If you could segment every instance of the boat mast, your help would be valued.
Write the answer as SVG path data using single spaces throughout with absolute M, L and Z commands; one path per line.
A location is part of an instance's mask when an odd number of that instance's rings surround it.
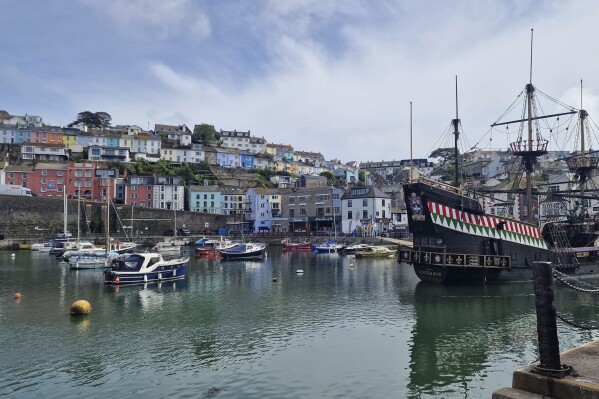
M 588 114 L 582 107 L 582 94 L 583 82 L 581 78 L 581 108 L 579 112 L 580 120 L 580 126 L 581 148 L 581 154 L 582 162 L 584 163 L 586 158 L 585 141 L 585 137 L 584 126 L 585 120 Z M 585 216 L 585 207 L 583 198 L 585 193 L 585 187 L 587 175 L 586 173 L 580 173 L 580 184 L 581 206 L 581 215 Z
M 109 227 L 109 222 L 110 202 L 109 198 L 110 194 L 110 187 L 109 185 L 107 186 L 106 203 L 105 226 L 104 230 L 105 236 L 105 253 L 108 254 L 110 246 Z
M 80 190 L 79 193 L 77 196 L 77 243 L 81 242 L 80 241 Z
M 64 238 L 67 238 L 67 194 L 66 185 L 63 185 L 63 214 L 64 212 L 63 221 L 63 230 Z
M 413 179 L 413 144 L 412 123 L 412 102 L 410 102 L 410 162 L 409 177 L 410 183 Z
M 458 103 L 457 74 L 455 80 L 456 90 L 455 94 L 456 100 L 455 104 L 456 106 L 456 118 L 452 120 L 452 124 L 454 127 L 454 145 L 455 169 L 454 186 L 460 188 L 459 179 L 459 169 L 458 167 L 459 163 L 458 156 L 459 158 L 458 147 L 459 129 L 459 125 L 460 121 L 458 115 Z

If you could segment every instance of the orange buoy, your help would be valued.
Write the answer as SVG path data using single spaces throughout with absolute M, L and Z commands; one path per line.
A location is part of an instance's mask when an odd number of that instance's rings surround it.
M 70 315 L 74 316 L 85 315 L 89 314 L 91 310 L 91 306 L 89 302 L 85 300 L 77 300 L 71 305 L 70 314 Z
M 114 282 L 118 284 L 119 282 L 120 284 L 120 278 L 119 277 L 115 277 L 117 278 L 113 281 L 116 281 Z
M 21 299 L 21 294 L 17 292 L 17 293 L 14 294 L 13 299 L 17 300 Z

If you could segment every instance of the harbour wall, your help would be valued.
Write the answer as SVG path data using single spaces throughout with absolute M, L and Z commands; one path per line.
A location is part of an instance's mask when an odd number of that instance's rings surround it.
M 130 235 L 139 237 L 163 235 L 167 230 L 175 229 L 175 216 L 177 228 L 185 227 L 191 230 L 193 236 L 201 234 L 207 229 L 214 231 L 221 227 L 225 227 L 231 216 L 181 211 L 168 210 L 140 207 L 123 206 L 116 204 L 110 206 L 110 234 L 119 236 L 132 231 Z M 63 232 L 64 212 L 63 199 L 0 195 L 0 235 L 7 239 L 16 239 L 31 240 L 54 236 Z M 104 233 L 105 204 L 87 202 L 67 199 L 67 230 L 77 236 L 78 214 L 79 218 L 80 233 L 82 237 L 100 235 Z

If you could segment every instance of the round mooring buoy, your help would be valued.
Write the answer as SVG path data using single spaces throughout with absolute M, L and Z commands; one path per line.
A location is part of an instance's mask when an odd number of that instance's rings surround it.
M 13 299 L 18 300 L 22 299 L 21 298 L 21 294 L 17 292 L 17 293 L 14 294 Z
M 297 272 L 295 273 L 299 274 L 303 274 L 305 272 L 301 269 L 299 269 L 295 271 Z
M 15 258 L 16 256 L 16 254 L 12 253 L 11 256 L 11 258 Z
M 85 300 L 77 300 L 71 305 L 70 314 L 70 315 L 75 316 L 85 315 L 89 314 L 91 310 L 91 306 L 89 302 Z
M 278 278 L 277 277 L 273 277 L 272 280 L 272 282 L 277 282 L 278 280 Z

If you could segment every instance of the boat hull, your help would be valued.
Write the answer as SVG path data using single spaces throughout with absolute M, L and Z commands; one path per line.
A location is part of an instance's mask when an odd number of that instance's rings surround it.
M 143 272 L 130 272 L 106 271 L 105 285 L 123 285 L 140 284 L 160 282 L 182 279 L 185 278 L 188 268 L 188 262 L 169 266 L 162 266 L 153 271 Z
M 532 263 L 541 261 L 556 262 L 554 254 L 536 226 L 484 213 L 478 203 L 455 192 L 419 182 L 405 185 L 404 190 L 408 213 L 408 221 L 414 242 L 413 248 L 400 248 L 398 261 L 412 264 L 417 275 L 423 281 L 439 283 L 502 283 L 532 280 Z M 578 270 L 561 270 L 570 273 L 586 274 L 599 271 L 598 267 L 591 262 L 581 264 Z
M 220 254 L 223 260 L 230 260 L 253 259 L 262 259 L 265 253 L 265 249 L 259 249 L 259 250 L 241 253 L 238 253 L 222 251 Z
M 299 244 L 283 244 L 283 250 L 310 250 L 312 246 L 312 243 L 303 243 Z

